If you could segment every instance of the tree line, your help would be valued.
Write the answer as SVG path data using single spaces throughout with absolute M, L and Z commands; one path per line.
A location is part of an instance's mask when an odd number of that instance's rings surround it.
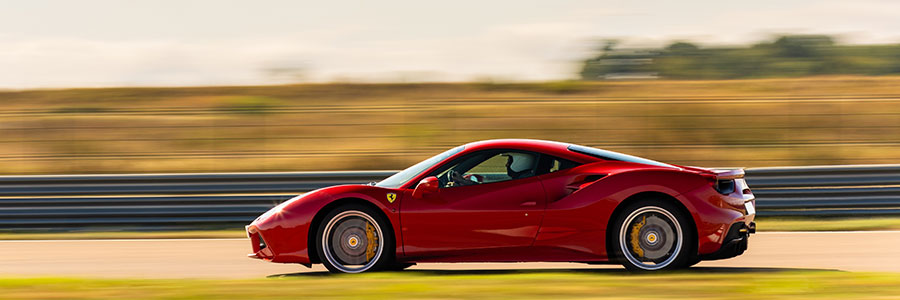
M 582 80 L 598 80 L 622 78 L 712 79 L 728 79 L 850 74 L 859 75 L 879 75 L 900 74 L 900 44 L 866 45 L 850 45 L 837 43 L 834 38 L 824 35 L 788 35 L 778 37 L 773 40 L 740 47 L 703 47 L 697 44 L 681 41 L 672 43 L 663 48 L 619 48 L 616 40 L 605 40 L 596 57 L 586 60 L 580 73 Z

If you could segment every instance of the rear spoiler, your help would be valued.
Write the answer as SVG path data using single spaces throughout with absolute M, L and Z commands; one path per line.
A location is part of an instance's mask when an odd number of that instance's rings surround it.
M 739 168 L 737 169 L 712 169 L 711 171 L 715 173 L 715 175 L 718 180 L 722 180 L 735 179 L 744 178 L 745 172 L 743 168 Z

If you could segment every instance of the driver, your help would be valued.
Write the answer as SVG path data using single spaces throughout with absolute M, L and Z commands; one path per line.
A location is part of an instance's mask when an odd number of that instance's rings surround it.
M 456 171 L 451 169 L 448 173 L 449 179 L 448 186 L 465 186 L 472 185 L 480 183 L 479 182 L 471 179 L 468 175 L 464 176 L 460 174 L 460 173 Z
M 529 177 L 534 175 L 535 156 L 533 155 L 521 153 L 504 153 L 499 155 L 507 157 L 506 166 L 505 164 L 507 176 L 512 180 Z M 479 175 L 473 174 L 463 175 L 459 172 L 451 168 L 447 173 L 447 187 L 454 186 L 468 186 L 483 183 L 483 178 Z
M 520 153 L 507 153 L 502 155 L 507 157 L 507 164 L 506 162 L 507 175 L 512 179 L 518 179 L 528 177 L 534 175 L 534 156 L 526 154 Z

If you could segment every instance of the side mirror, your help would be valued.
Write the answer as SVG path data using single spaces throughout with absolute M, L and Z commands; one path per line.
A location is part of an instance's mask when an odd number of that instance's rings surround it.
M 420 181 L 416 187 L 413 193 L 413 198 L 421 198 L 426 195 L 437 192 L 439 187 L 439 181 L 437 177 L 433 176 L 429 176 Z

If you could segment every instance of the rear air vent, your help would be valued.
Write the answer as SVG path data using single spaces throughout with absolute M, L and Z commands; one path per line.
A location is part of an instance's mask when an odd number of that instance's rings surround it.
M 574 192 L 592 183 L 605 177 L 607 175 L 601 174 L 596 174 L 592 175 L 588 175 L 577 179 L 573 182 L 567 185 L 566 187 L 570 193 Z
M 583 182 L 592 182 L 601 179 L 607 175 L 589 175 L 584 178 Z

